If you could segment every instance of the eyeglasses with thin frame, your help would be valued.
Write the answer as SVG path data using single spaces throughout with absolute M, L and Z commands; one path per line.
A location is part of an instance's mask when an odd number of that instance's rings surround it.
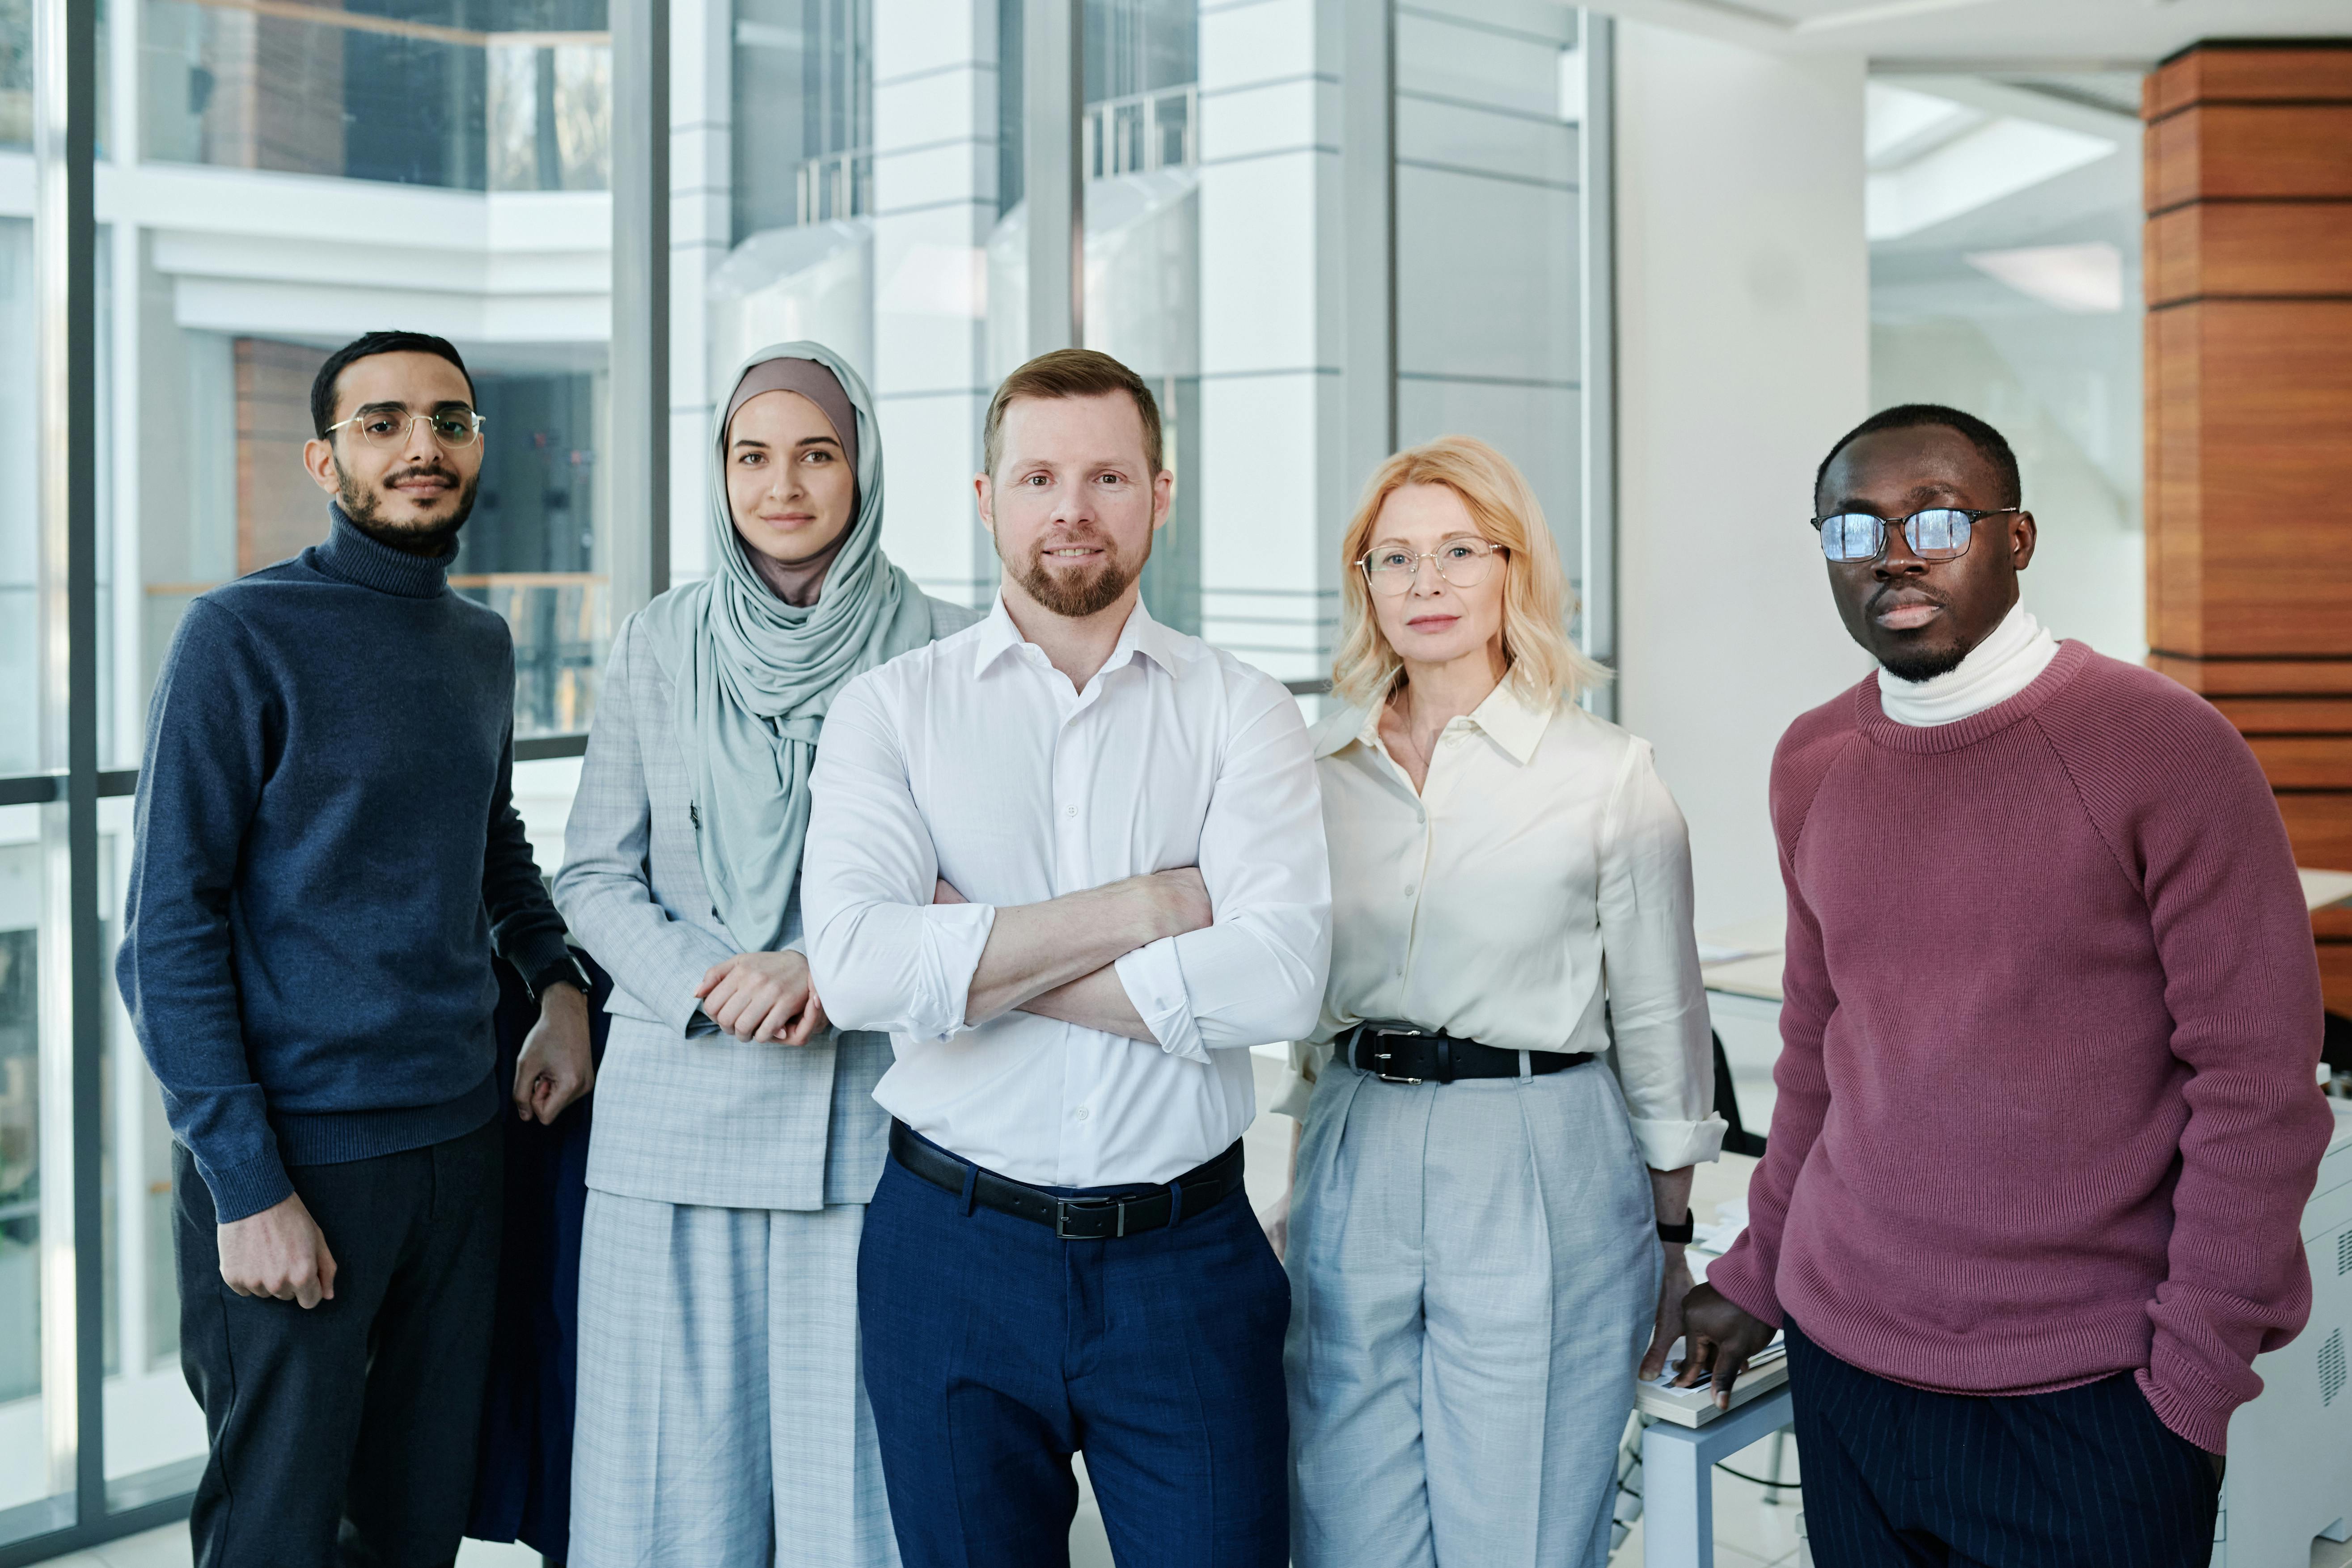
M 417 421 L 425 422 L 439 446 L 450 451 L 473 446 L 487 420 L 478 413 L 457 404 L 419 413 L 391 405 L 363 409 L 349 418 L 327 426 L 327 436 L 348 426 L 372 447 L 387 447 L 405 444 Z
M 1377 547 L 1358 561 L 1370 588 L 1386 596 L 1401 595 L 1410 590 L 1418 577 L 1421 561 L 1431 560 L 1441 578 L 1456 588 L 1466 589 L 1481 585 L 1491 574 L 1496 558 L 1507 552 L 1503 548 L 1482 541 L 1456 540 L 1442 544 L 1437 551 L 1416 552 L 1395 546 Z
M 1901 530 L 1914 555 L 1924 561 L 1947 561 L 1964 555 L 1969 547 L 1974 524 L 1983 518 L 2017 512 L 2019 508 L 1977 510 L 1931 507 L 1902 518 L 1884 518 L 1865 512 L 1849 511 L 1812 519 L 1825 558 L 1835 563 L 1875 562 L 1887 548 L 1890 530 Z

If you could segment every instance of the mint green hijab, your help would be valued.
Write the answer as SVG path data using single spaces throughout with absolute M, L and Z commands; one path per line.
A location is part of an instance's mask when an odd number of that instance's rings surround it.
M 739 366 L 735 386 L 757 365 L 779 358 L 808 360 L 832 373 L 855 409 L 856 431 L 836 433 L 856 446 L 857 509 L 812 606 L 786 604 L 754 570 L 732 523 L 727 489 L 728 398 L 719 402 L 710 447 L 710 531 L 717 568 L 710 576 L 657 598 L 640 615 L 676 690 L 675 728 L 687 757 L 701 867 L 717 911 L 742 952 L 772 951 L 778 945 L 799 869 L 810 813 L 809 776 L 830 700 L 850 678 L 932 640 L 931 606 L 912 583 L 882 552 L 883 480 L 881 445 L 868 389 L 848 363 L 820 344 L 800 341 L 763 348 Z

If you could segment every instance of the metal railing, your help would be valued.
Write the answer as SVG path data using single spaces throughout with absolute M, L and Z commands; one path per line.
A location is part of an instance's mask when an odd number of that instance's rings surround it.
M 451 588 L 495 611 L 507 620 L 513 639 L 516 679 L 515 735 L 519 749 L 528 741 L 584 733 L 592 716 L 609 635 L 610 591 L 607 576 L 596 573 L 528 572 L 452 574 Z M 541 748 L 536 754 L 567 754 Z
M 875 165 L 871 149 L 852 149 L 804 160 L 796 171 L 798 224 L 804 225 L 863 216 L 871 210 Z
M 1091 179 L 1195 165 L 1198 160 L 1198 84 L 1185 85 L 1089 103 L 1083 112 L 1083 165 Z

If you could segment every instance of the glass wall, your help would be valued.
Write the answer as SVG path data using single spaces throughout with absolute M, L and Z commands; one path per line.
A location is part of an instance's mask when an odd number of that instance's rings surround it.
M 103 100 L 98 228 L 97 729 L 100 768 L 136 767 L 149 694 L 186 605 L 196 595 L 324 538 L 327 500 L 300 468 L 311 379 L 331 347 L 372 328 L 404 325 L 448 336 L 466 355 L 486 421 L 483 481 L 451 575 L 457 589 L 503 614 L 516 637 L 519 737 L 576 737 L 590 722 L 611 614 L 612 522 L 600 456 L 609 442 L 610 54 L 603 0 L 395 0 L 352 11 L 295 0 L 266 6 L 114 0 L 99 44 L 98 80 L 137 84 L 122 103 Z M 67 810 L 44 773 L 65 764 L 63 695 L 50 668 L 62 647 L 63 594 L 44 571 L 35 379 L 29 0 L 0 0 L 0 1543 L 72 1522 L 73 1446 L 72 1248 L 41 1247 L 70 1233 L 72 1181 Z M 100 971 L 97 1133 L 101 1233 L 79 1241 L 101 1258 L 103 1335 L 84 1350 L 103 1366 L 105 1509 L 117 1512 L 185 1492 L 204 1453 L 204 1426 L 178 1368 L 169 1126 L 110 978 L 131 828 L 129 774 L 108 775 L 95 826 Z M 542 848 L 557 851 L 576 760 L 524 763 L 518 784 Z
M 2041 75 L 1873 75 L 1866 100 L 1874 405 L 1929 401 L 1957 405 L 1990 421 L 2017 449 L 2027 504 L 2041 525 L 2037 559 L 2024 580 L 2024 603 L 2054 632 L 2135 663 L 2146 655 L 2142 479 L 2139 75 L 2130 72 Z
M 1507 28 L 1471 3 L 1440 7 L 1398 5 L 1395 67 L 1397 398 L 1398 440 L 1405 446 L 1447 434 L 1475 435 L 1497 447 L 1525 472 L 1544 509 L 1571 577 L 1580 563 L 1580 330 L 1579 142 L 1584 77 L 1576 7 L 1556 4 L 1515 6 Z
M 144 0 L 142 59 L 141 149 L 145 159 L 472 190 L 605 189 L 609 176 L 610 60 L 604 0 L 494 0 L 487 6 L 453 0 L 418 0 L 356 12 L 329 5 L 226 6 L 205 0 Z M 488 12 L 488 27 L 461 25 Z
M 53 878 L 61 817 L 54 805 L 0 803 L 0 1542 L 70 1521 L 76 1476 L 52 1426 L 73 1409 L 70 1276 L 58 1272 L 53 1242 L 69 1237 L 71 1192 L 69 1084 L 58 1081 L 66 1061 L 59 1027 L 61 924 Z M 38 278 L 35 225 L 28 205 L 0 208 L 0 775 L 30 773 L 54 764 L 58 736 L 51 651 L 58 601 L 45 556 L 40 502 Z M 23 0 L 0 0 L 0 157 L 31 188 L 35 47 L 31 6 Z
M 610 616 L 596 453 L 604 446 L 612 70 L 604 0 L 403 0 L 361 11 L 291 4 L 253 8 L 182 0 L 143 0 L 136 42 L 141 163 L 124 185 L 130 232 L 108 249 L 120 276 L 137 279 L 136 303 L 109 315 L 133 344 L 116 358 L 128 379 L 110 428 L 124 453 L 109 469 L 118 516 L 114 559 L 137 565 L 139 592 L 120 595 L 110 757 L 134 762 L 147 691 L 185 603 L 206 587 L 289 556 L 325 535 L 326 500 L 300 468 L 310 380 L 331 347 L 370 328 L 396 323 L 448 336 L 465 353 L 486 422 L 483 488 L 452 574 L 460 591 L 501 611 L 517 639 L 519 737 L 574 733 L 586 728 Z M 209 224 L 186 221 L 188 197 L 222 203 Z
M 1002 135 L 1018 121 L 1019 0 L 925 5 L 919 0 L 703 0 L 690 8 L 729 40 L 708 79 L 681 74 L 674 85 L 673 118 L 697 167 L 716 171 L 709 201 L 676 210 L 672 379 L 679 407 L 673 424 L 672 571 L 680 578 L 708 572 L 708 424 L 740 359 L 770 342 L 805 339 L 825 342 L 857 368 L 873 392 L 885 452 L 887 551 L 928 592 L 958 603 L 984 604 L 995 583 L 995 560 L 973 511 L 970 480 L 978 468 L 980 420 L 996 375 L 1025 357 L 1022 209 L 1003 181 L 1019 169 Z
M 1085 321 L 1087 344 L 1125 362 L 1151 385 L 1162 414 L 1166 464 L 1176 475 L 1174 503 L 1142 575 L 1146 605 L 1163 623 L 1196 635 L 1202 630 L 1202 390 L 1201 349 L 1202 219 L 1200 23 L 1198 0 L 1086 0 L 1082 41 L 1084 96 L 1080 151 L 1085 179 Z
M 0 775 L 32 772 L 40 766 L 41 685 L 35 674 L 40 642 L 40 542 L 38 530 L 36 397 L 36 337 L 37 304 L 33 223 L 27 215 L 0 216 Z

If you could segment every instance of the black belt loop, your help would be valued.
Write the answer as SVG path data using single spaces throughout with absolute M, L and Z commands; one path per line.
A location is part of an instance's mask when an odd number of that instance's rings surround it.
M 1167 1224 L 1168 1228 L 1173 1228 L 1181 1222 L 1183 1213 L 1183 1187 L 1181 1179 L 1170 1183 L 1171 1209 Z
M 1436 1081 L 1442 1085 L 1454 1082 L 1453 1042 L 1449 1036 L 1440 1035 L 1435 1041 Z
M 978 1174 L 978 1166 L 966 1163 L 964 1170 L 961 1196 L 962 1215 L 969 1218 L 974 1210 Z

